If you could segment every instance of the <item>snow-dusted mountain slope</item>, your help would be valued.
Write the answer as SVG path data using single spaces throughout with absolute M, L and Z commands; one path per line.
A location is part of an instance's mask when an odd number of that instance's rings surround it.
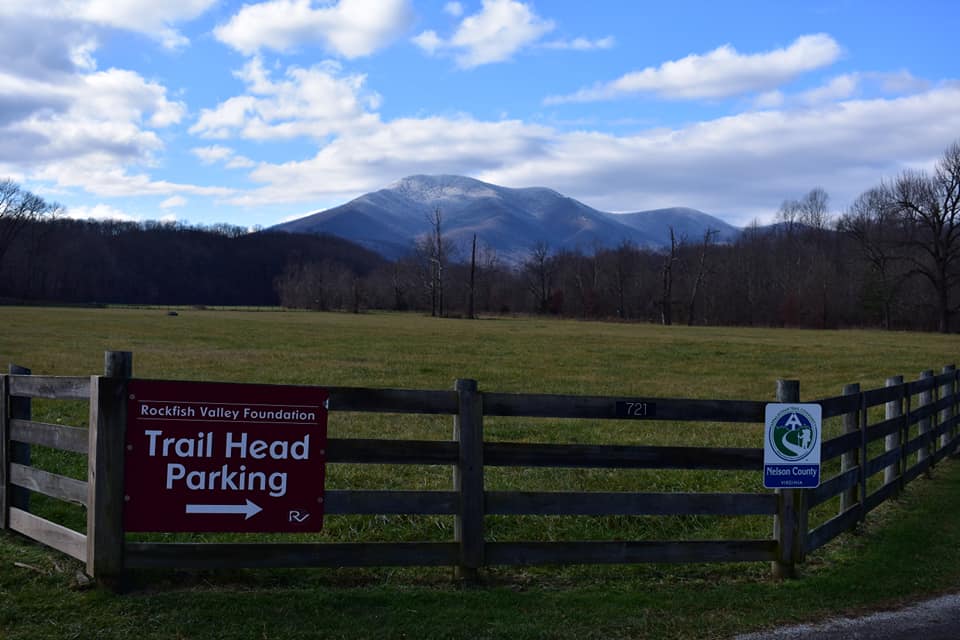
M 499 186 L 456 175 L 414 175 L 398 181 L 382 189 L 359 197 L 345 204 L 278 225 L 274 229 L 291 232 L 328 233 L 348 239 L 394 259 L 408 253 L 416 241 L 430 231 L 430 220 L 437 207 L 441 211 L 443 234 L 465 250 L 475 232 L 481 242 L 494 249 L 506 260 L 522 260 L 536 243 L 544 242 L 554 251 L 564 249 L 590 251 L 595 247 L 613 247 L 626 240 L 640 246 L 658 247 L 669 243 L 669 227 L 673 227 L 678 238 L 699 241 L 707 229 L 717 229 L 720 242 L 734 239 L 740 230 L 717 218 L 695 210 L 679 208 L 624 214 L 602 212 L 550 189 L 537 187 L 516 189 Z

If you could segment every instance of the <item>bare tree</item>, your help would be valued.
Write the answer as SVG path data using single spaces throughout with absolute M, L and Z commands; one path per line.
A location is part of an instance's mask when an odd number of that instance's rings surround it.
M 0 182 L 0 263 L 19 233 L 31 222 L 54 216 L 63 209 L 59 204 L 46 202 L 43 198 L 23 189 L 11 180 L 7 179 Z
M 470 266 L 469 281 L 468 287 L 469 291 L 468 314 L 468 319 L 476 319 L 475 309 L 476 287 L 477 246 L 477 235 L 473 234 Z
M 906 231 L 905 247 L 910 249 L 906 257 L 912 265 L 912 271 L 928 282 L 934 291 L 939 331 L 948 333 L 952 316 L 958 308 L 951 298 L 952 289 L 958 281 L 960 256 L 960 142 L 954 142 L 940 158 L 932 175 L 922 171 L 906 171 L 892 182 L 881 187 L 889 204 Z
M 628 240 L 623 240 L 619 246 L 613 251 L 611 257 L 610 274 L 612 290 L 616 305 L 616 313 L 618 318 L 625 319 L 629 316 L 628 300 L 632 286 L 637 277 L 637 248 Z
M 529 255 L 523 265 L 523 269 L 529 289 L 536 299 L 538 313 L 546 313 L 549 309 L 549 298 L 552 285 L 553 270 L 550 259 L 549 248 L 545 241 L 537 242 L 532 248 Z
M 860 195 L 847 212 L 839 221 L 837 227 L 840 232 L 847 234 L 856 241 L 876 284 L 876 294 L 879 299 L 882 328 L 892 329 L 892 313 L 904 276 L 897 267 L 903 260 L 897 251 L 900 240 L 900 234 L 896 224 L 895 212 L 883 189 L 873 188 Z
M 678 243 L 676 239 L 674 229 L 670 225 L 670 245 L 668 253 L 664 257 L 663 264 L 661 269 L 662 285 L 661 312 L 661 323 L 668 326 L 672 324 L 673 290 L 673 270 L 678 257 Z
M 417 251 L 424 263 L 423 267 L 426 287 L 430 294 L 431 308 L 431 315 L 435 317 L 444 316 L 444 270 L 446 266 L 447 254 L 445 240 L 443 234 L 443 215 L 440 207 L 435 207 L 433 211 L 425 217 L 430 228 L 428 232 L 418 243 Z
M 789 234 L 801 227 L 805 227 L 818 230 L 825 230 L 829 225 L 829 214 L 828 209 L 829 197 L 826 191 L 819 187 L 815 187 L 801 198 L 796 200 L 785 200 L 781 205 L 777 218 Z
M 704 233 L 700 247 L 697 265 L 697 272 L 691 289 L 691 293 L 688 308 L 688 316 L 687 318 L 688 326 L 693 326 L 695 323 L 695 311 L 699 293 L 704 283 L 705 278 L 707 274 L 707 268 L 706 264 L 707 254 L 715 236 L 719 233 L 717 230 L 708 228 Z

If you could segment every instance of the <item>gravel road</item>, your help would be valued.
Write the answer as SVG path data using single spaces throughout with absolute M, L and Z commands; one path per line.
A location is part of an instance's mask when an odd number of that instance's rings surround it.
M 805 639 L 832 640 L 960 640 L 960 593 L 939 597 L 891 611 L 876 613 L 861 617 L 832 619 L 818 624 L 806 624 L 735 636 L 735 640 L 801 640 Z

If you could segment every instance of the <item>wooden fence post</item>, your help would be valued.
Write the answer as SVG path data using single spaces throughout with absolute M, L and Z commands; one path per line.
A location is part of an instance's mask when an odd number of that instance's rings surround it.
M 948 365 L 943 367 L 942 374 L 955 374 L 949 381 L 940 387 L 939 395 L 941 399 L 949 398 L 953 398 L 956 391 L 955 381 L 956 365 Z M 939 424 L 944 425 L 951 421 L 954 415 L 953 409 L 955 401 L 951 400 L 950 404 L 946 408 L 942 409 L 939 415 Z M 939 442 L 938 449 L 944 449 L 948 447 L 956 431 L 952 425 L 948 430 L 941 434 Z
M 9 475 L 10 469 L 10 448 L 11 444 L 8 406 L 10 398 L 9 393 L 9 382 L 8 375 L 0 375 L 0 530 L 6 530 L 9 524 L 10 488 L 11 488 Z
M 858 522 L 864 522 L 867 514 L 866 499 L 868 492 L 868 479 L 866 471 L 866 466 L 869 459 L 868 446 L 867 429 L 869 421 L 869 410 L 866 399 L 866 394 L 860 394 L 860 461 L 858 477 L 859 495 Z
M 856 432 L 860 430 L 860 421 L 859 417 L 860 403 L 858 403 L 858 409 L 843 415 L 843 428 L 845 434 Z M 857 486 L 855 485 L 841 494 L 839 513 L 842 514 L 857 504 L 858 498 Z M 841 461 L 841 474 L 857 467 L 859 463 L 858 447 L 842 454 Z M 860 383 L 845 385 L 842 391 L 843 395 L 860 395 Z
M 802 562 L 805 554 L 807 528 L 806 491 L 799 489 L 777 489 L 778 511 L 774 517 L 773 536 L 778 543 L 778 556 L 771 566 L 773 577 L 779 579 L 792 578 L 796 576 L 796 564 Z M 777 380 L 776 402 L 797 403 L 800 398 L 800 383 L 796 380 Z
M 927 417 L 918 420 L 918 436 L 921 437 L 930 432 L 934 425 L 933 417 Z M 919 396 L 918 408 L 925 407 L 931 404 L 935 401 L 934 390 L 932 387 L 930 390 L 922 391 Z M 931 457 L 931 444 L 929 443 L 921 447 L 917 452 L 917 464 L 923 463 Z M 925 370 L 920 373 L 920 380 L 931 378 L 935 375 L 932 370 Z M 932 477 L 931 467 L 925 470 L 926 477 Z M 909 440 L 909 431 L 905 440 Z
M 30 398 L 18 397 L 9 397 L 9 415 L 11 419 L 32 420 L 32 406 Z M 31 447 L 28 443 L 11 442 L 9 452 L 9 462 L 30 466 L 31 462 Z M 22 487 L 12 487 L 10 491 L 10 501 L 9 505 L 29 512 L 30 500 L 30 491 Z M 20 375 L 31 375 L 31 369 L 10 363 L 8 370 L 9 374 Z
M 128 352 L 105 352 L 105 371 L 109 376 L 91 376 L 88 469 L 87 562 L 87 573 L 96 578 L 99 583 L 109 587 L 118 587 L 122 579 L 124 564 L 124 531 L 123 527 L 125 434 L 128 393 L 127 383 L 132 370 L 132 354 Z
M 902 393 L 900 398 L 885 403 L 885 419 L 890 420 L 903 416 L 903 400 Z M 901 444 L 902 428 L 900 428 L 894 433 L 888 434 L 885 438 L 885 452 L 896 450 Z M 884 485 L 888 484 L 897 480 L 900 470 L 900 461 L 892 464 L 884 469 Z M 885 386 L 890 387 L 903 385 L 904 381 L 903 376 L 894 376 L 886 379 Z
M 459 492 L 459 510 L 455 519 L 454 536 L 460 547 L 460 558 L 456 573 L 457 578 L 469 583 L 476 583 L 479 579 L 479 570 L 484 564 L 484 483 L 483 448 L 483 417 L 482 398 L 475 380 L 457 379 L 454 387 L 458 394 L 458 413 L 454 420 L 453 438 L 459 443 L 458 463 L 454 470 L 454 490 Z

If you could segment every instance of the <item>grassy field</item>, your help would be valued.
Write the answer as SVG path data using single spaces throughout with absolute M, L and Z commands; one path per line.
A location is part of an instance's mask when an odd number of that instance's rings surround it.
M 882 510 L 861 536 L 840 540 L 812 558 L 801 581 L 775 585 L 762 565 L 596 567 L 491 570 L 482 589 L 458 590 L 445 570 L 314 571 L 310 570 L 142 575 L 130 596 L 69 590 L 76 564 L 6 534 L 0 539 L 0 628 L 10 637 L 125 637 L 130 633 L 157 638 L 258 637 L 721 637 L 735 630 L 960 585 L 960 517 L 960 469 L 946 463 L 935 482 L 915 482 L 906 498 Z M 133 350 L 136 377 L 325 385 L 449 389 L 456 378 L 475 378 L 486 391 L 773 400 L 776 378 L 800 378 L 803 399 L 836 395 L 849 381 L 873 388 L 895 373 L 914 379 L 921 370 L 955 362 L 960 346 L 959 336 L 851 331 L 840 332 L 674 327 L 514 318 L 463 321 L 390 314 L 353 315 L 184 309 L 169 317 L 163 309 L 1 309 L 0 357 L 43 374 L 83 375 L 101 372 L 103 350 Z M 680 539 L 770 536 L 770 518 L 488 518 L 489 536 L 499 539 Z M 636 423 L 498 419 L 486 423 L 488 439 L 557 442 L 761 446 L 759 425 Z M 758 491 L 760 473 L 492 469 L 485 480 L 488 489 Z M 323 540 L 450 540 L 452 519 L 437 517 L 329 517 Z M 450 468 L 329 465 L 328 488 L 449 489 Z M 450 418 L 333 413 L 329 424 L 332 437 L 450 438 Z M 36 419 L 85 426 L 87 408 L 81 403 L 35 402 Z M 84 458 L 36 450 L 36 465 L 83 478 Z M 37 498 L 35 508 L 51 518 L 82 529 L 80 510 Z M 813 519 L 828 517 L 835 504 L 827 503 Z M 881 561 L 881 548 L 897 559 Z M 220 609 L 237 612 L 224 621 Z

